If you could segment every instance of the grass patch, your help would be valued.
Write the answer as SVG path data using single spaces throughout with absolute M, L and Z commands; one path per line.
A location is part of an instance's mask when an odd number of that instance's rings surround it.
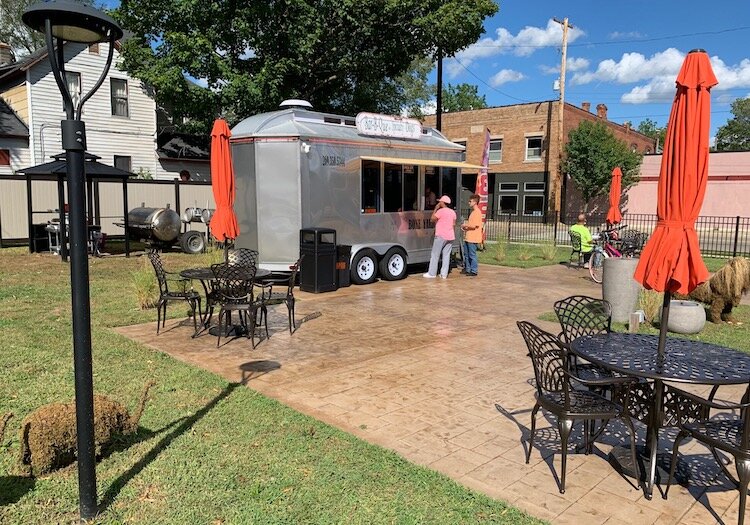
M 491 264 L 510 267 L 527 268 L 558 264 L 562 262 L 567 262 L 569 258 L 569 249 L 565 247 L 557 247 L 545 244 L 541 245 L 508 243 L 502 241 L 497 243 L 488 243 L 485 251 L 478 253 L 478 259 L 480 263 Z M 497 257 L 498 252 L 503 257 Z
M 157 381 L 138 432 L 98 464 L 99 498 L 104 507 L 98 523 L 265 523 L 540 523 L 513 508 L 463 487 L 436 472 L 410 464 L 396 454 L 370 444 L 295 411 L 250 389 L 229 384 L 217 375 L 186 365 L 115 334 L 109 327 L 155 321 L 155 312 L 141 309 L 128 277 L 143 266 L 142 257 L 90 259 L 93 353 L 95 390 L 121 401 L 132 409 L 146 380 Z M 74 523 L 77 519 L 77 482 L 75 466 L 33 481 L 18 476 L 18 425 L 24 416 L 42 404 L 73 398 L 69 266 L 53 256 L 25 253 L 24 249 L 0 249 L 0 328 L 4 336 L 0 354 L 0 413 L 15 412 L 0 448 L 0 524 Z M 195 256 L 164 254 L 165 264 L 170 271 L 207 264 L 215 254 Z M 169 308 L 170 315 L 183 315 L 179 308 Z

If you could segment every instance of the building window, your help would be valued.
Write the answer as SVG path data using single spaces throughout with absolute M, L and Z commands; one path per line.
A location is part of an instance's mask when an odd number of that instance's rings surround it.
M 466 140 L 463 140 L 459 141 L 454 141 L 454 143 L 458 145 L 463 147 L 464 149 L 461 160 L 464 161 L 466 160 L 466 152 L 467 142 Z
M 89 54 L 94 54 L 98 55 L 99 53 L 99 43 L 97 42 L 95 43 L 89 44 L 88 49 Z
M 529 192 L 533 192 L 544 191 L 545 187 L 545 183 L 543 182 L 527 182 L 525 183 L 524 184 L 524 191 Z
M 113 116 L 129 117 L 128 94 L 128 89 L 127 80 L 111 78 L 110 80 L 111 92 L 111 108 Z
M 544 195 L 524 195 L 524 210 L 523 214 L 529 216 L 542 216 L 544 211 Z
M 395 212 L 402 211 L 402 199 L 403 187 L 402 166 L 393 164 L 385 164 L 384 171 L 384 176 L 383 199 L 384 204 L 383 209 L 384 212 Z
M 498 163 L 502 162 L 502 139 L 491 139 L 489 149 L 489 163 Z
M 0 149 L 0 166 L 10 166 L 10 150 L 8 149 Z
M 362 160 L 362 193 L 361 197 L 362 213 L 376 213 L 380 211 L 380 162 L 369 160 Z
M 526 137 L 526 154 L 525 161 L 540 161 L 542 157 L 542 137 Z
M 81 77 L 80 73 L 74 72 L 66 72 L 65 77 L 66 78 L 68 91 L 70 92 L 73 103 L 74 108 L 77 108 L 78 104 L 81 99 Z
M 131 168 L 132 166 L 132 160 L 131 156 L 122 156 L 114 155 L 114 167 L 128 172 L 132 172 Z
M 500 183 L 499 190 L 502 191 L 518 191 L 519 187 L 519 183 Z
M 501 195 L 499 198 L 499 208 L 501 214 L 510 214 L 515 215 L 518 211 L 518 195 Z

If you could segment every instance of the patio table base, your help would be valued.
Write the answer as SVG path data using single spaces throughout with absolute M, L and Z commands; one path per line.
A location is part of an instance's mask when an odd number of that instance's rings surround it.
M 217 336 L 221 335 L 221 337 L 238 337 L 247 335 L 247 330 L 243 326 L 239 325 L 232 325 L 228 327 L 223 325 L 221 326 L 216 325 L 210 327 L 208 331 L 210 335 Z

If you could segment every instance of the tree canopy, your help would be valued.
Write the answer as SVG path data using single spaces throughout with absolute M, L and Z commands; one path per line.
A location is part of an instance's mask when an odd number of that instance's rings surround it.
M 586 207 L 593 198 L 608 193 L 610 187 L 612 170 L 619 166 L 623 172 L 622 183 L 623 190 L 637 182 L 639 177 L 639 170 L 642 159 L 641 153 L 631 151 L 627 143 L 617 139 L 604 123 L 583 120 L 578 127 L 570 132 L 568 141 L 566 145 L 566 157 L 564 161 L 564 170 L 572 179 L 582 194 Z
M 717 132 L 716 139 L 716 151 L 746 151 L 750 150 L 750 98 L 741 98 L 735 100 L 731 106 L 732 113 L 734 118 L 728 120 L 726 124 L 720 127 Z
M 663 148 L 666 131 L 666 126 L 662 127 L 658 126 L 656 122 L 648 118 L 646 118 L 640 122 L 637 128 L 637 131 L 657 141 L 657 150 L 661 150 Z
M 449 112 L 462 111 L 487 108 L 486 97 L 483 95 L 478 95 L 478 86 L 465 83 L 455 85 L 449 84 L 443 94 L 442 104 L 444 112 Z
M 128 0 L 114 13 L 125 28 L 137 36 L 126 41 L 122 51 L 122 68 L 154 87 L 159 101 L 170 106 L 175 115 L 209 122 L 220 110 L 231 120 L 275 108 L 284 98 L 308 99 L 317 110 L 349 113 L 363 110 L 398 113 L 407 101 L 404 87 L 398 81 L 415 59 L 433 56 L 438 46 L 447 57 L 475 42 L 483 32 L 483 20 L 498 11 L 494 0 L 295 0 L 239 2 L 235 0 Z M 187 76 L 210 88 L 200 90 Z
M 9 44 L 18 58 L 31 53 L 40 47 L 45 46 L 45 40 L 42 33 L 30 29 L 21 21 L 21 15 L 29 5 L 37 2 L 37 0 L 0 0 L 0 41 Z

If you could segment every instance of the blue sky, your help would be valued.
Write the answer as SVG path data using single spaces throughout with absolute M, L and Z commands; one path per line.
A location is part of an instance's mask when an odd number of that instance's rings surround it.
M 558 98 L 552 82 L 559 77 L 561 29 L 552 19 L 568 17 L 575 28 L 569 34 L 566 82 L 566 101 L 579 106 L 584 101 L 591 102 L 592 112 L 599 102 L 608 106 L 608 118 L 617 122 L 631 121 L 635 125 L 648 117 L 662 125 L 666 124 L 674 92 L 674 81 L 686 53 L 693 48 L 704 48 L 710 56 L 719 84 L 712 92 L 712 137 L 717 128 L 731 118 L 730 103 L 737 98 L 750 96 L 750 2 L 746 0 L 706 2 L 692 0 L 674 1 L 553 1 L 539 0 L 532 3 L 516 0 L 501 1 L 499 14 L 485 22 L 485 33 L 478 42 L 445 62 L 444 83 L 474 83 L 492 106 Z
M 498 15 L 485 22 L 485 33 L 476 43 L 445 62 L 444 83 L 474 83 L 492 106 L 558 98 L 552 82 L 559 76 L 561 29 L 552 19 L 568 17 L 574 27 L 569 34 L 566 101 L 579 106 L 584 101 L 591 102 L 592 112 L 598 103 L 605 103 L 610 119 L 621 123 L 629 120 L 635 125 L 648 117 L 662 125 L 666 125 L 674 91 L 674 80 L 686 52 L 694 48 L 703 48 L 710 54 L 719 83 L 712 98 L 711 136 L 731 116 L 730 103 L 737 98 L 750 96 L 750 0 L 703 2 L 695 0 L 632 0 L 625 2 L 607 0 L 573 1 L 538 1 L 503 0 Z M 113 7 L 119 4 L 119 0 L 103 0 L 104 4 Z

